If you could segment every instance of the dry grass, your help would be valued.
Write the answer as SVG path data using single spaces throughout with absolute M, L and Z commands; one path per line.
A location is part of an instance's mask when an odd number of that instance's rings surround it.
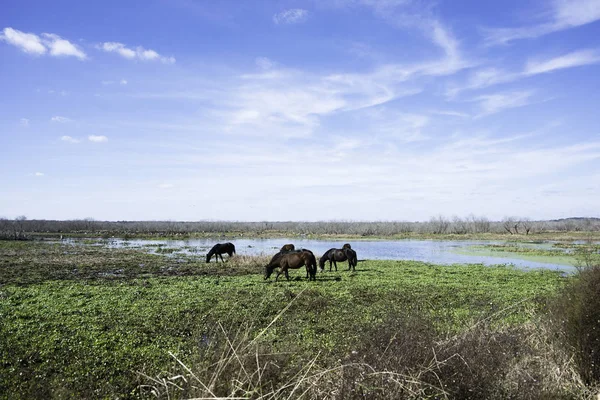
M 444 338 L 436 333 L 431 321 L 418 313 L 409 313 L 387 321 L 365 333 L 364 339 L 346 358 L 331 365 L 318 353 L 311 359 L 297 360 L 293 347 L 284 352 L 276 352 L 271 345 L 260 340 L 263 335 L 301 294 L 300 292 L 271 323 L 254 337 L 250 337 L 251 325 L 226 330 L 221 324 L 199 347 L 198 357 L 187 364 L 172 354 L 179 366 L 179 370 L 161 377 L 143 376 L 147 383 L 141 386 L 142 397 L 165 399 L 181 398 L 202 399 L 436 399 L 595 399 L 596 388 L 586 385 L 579 371 L 574 357 L 555 335 L 555 330 L 548 321 L 532 315 L 532 322 L 516 327 L 494 327 L 486 320 L 476 324 L 462 334 Z

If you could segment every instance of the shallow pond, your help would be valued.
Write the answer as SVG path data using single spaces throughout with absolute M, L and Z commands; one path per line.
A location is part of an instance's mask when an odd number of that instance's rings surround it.
M 529 257 L 514 253 L 480 254 L 475 249 L 482 246 L 493 244 L 507 244 L 503 241 L 454 241 L 432 240 L 366 240 L 364 241 L 350 241 L 352 247 L 357 253 L 359 259 L 413 260 L 441 264 L 462 264 L 477 263 L 489 265 L 502 264 L 511 264 L 521 268 L 543 268 L 570 271 L 574 268 L 563 256 L 554 260 L 550 257 L 543 261 L 533 260 Z M 202 258 L 219 239 L 159 240 L 133 239 L 129 240 L 113 238 L 110 239 L 84 240 L 88 244 L 106 246 L 110 248 L 141 248 L 153 253 L 158 253 L 176 255 L 196 255 Z M 230 241 L 235 244 L 238 255 L 274 255 L 285 243 L 294 243 L 296 247 L 310 249 L 319 257 L 330 248 L 340 248 L 349 240 L 325 240 L 276 238 L 278 239 L 221 239 L 220 242 Z M 524 245 L 548 249 L 552 243 L 529 243 Z M 74 244 L 83 241 L 75 239 L 67 239 L 62 242 L 70 242 Z

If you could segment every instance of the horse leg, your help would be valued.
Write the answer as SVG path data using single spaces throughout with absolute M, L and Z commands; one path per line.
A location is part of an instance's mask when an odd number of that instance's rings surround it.
M 337 272 L 338 271 L 337 266 L 336 260 L 334 258 L 333 263 L 335 267 L 335 271 Z

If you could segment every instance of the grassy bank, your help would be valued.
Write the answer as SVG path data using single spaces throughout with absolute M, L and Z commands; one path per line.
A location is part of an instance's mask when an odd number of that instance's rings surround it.
M 472 398 L 500 397 L 518 391 L 519 378 L 535 389 L 544 382 L 544 388 L 573 399 L 584 393 L 574 378 L 553 387 L 538 364 L 530 365 L 532 359 L 547 351 L 536 341 L 540 333 L 533 327 L 547 297 L 555 294 L 568 279 L 552 271 L 521 271 L 507 267 L 486 267 L 479 265 L 440 266 L 408 261 L 367 261 L 358 264 L 357 272 L 319 273 L 317 282 L 305 282 L 303 272 L 293 270 L 291 282 L 264 281 L 261 274 L 265 260 L 248 257 L 235 258 L 225 265 L 205 264 L 202 255 L 178 262 L 164 255 L 149 255 L 140 250 L 112 250 L 91 246 L 70 246 L 40 242 L 0 242 L 0 397 L 9 398 L 124 398 L 208 395 L 202 386 L 178 361 L 193 369 L 196 378 L 208 381 L 220 371 L 209 394 L 229 395 L 232 391 L 231 382 L 244 387 L 246 397 L 258 398 L 260 393 L 278 393 L 298 397 L 300 384 L 309 398 L 358 398 L 365 395 L 392 398 L 428 395 L 460 398 L 461 390 L 470 385 L 474 390 Z M 520 362 L 519 377 L 506 377 L 503 368 L 513 368 Z M 460 374 L 469 369 L 480 369 L 485 375 L 469 378 Z M 438 380 L 447 367 L 456 384 Z M 468 379 L 495 380 L 486 387 Z M 298 382 L 298 388 L 286 387 L 289 382 Z

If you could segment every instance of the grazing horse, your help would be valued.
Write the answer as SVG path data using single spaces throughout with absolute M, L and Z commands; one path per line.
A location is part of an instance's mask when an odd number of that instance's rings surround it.
M 324 270 L 326 261 L 329 261 L 330 269 L 330 273 L 332 269 L 332 263 L 335 267 L 336 272 L 337 270 L 337 261 L 343 262 L 344 261 L 348 261 L 348 270 L 352 269 L 354 272 L 357 262 L 357 255 L 355 251 L 345 245 L 343 249 L 330 248 L 319 260 L 319 266 L 322 272 Z
M 227 253 L 229 257 L 236 253 L 235 247 L 232 243 L 228 242 L 227 243 L 221 244 L 219 243 L 213 246 L 206 256 L 206 263 L 209 263 L 214 254 L 217 263 L 220 256 L 222 262 L 224 262 L 222 255 L 223 253 Z
M 305 265 L 307 273 L 306 277 L 310 280 L 316 280 L 316 273 L 317 265 L 315 255 L 309 250 L 303 249 L 298 251 L 288 252 L 280 252 L 276 254 L 265 268 L 264 280 L 269 279 L 275 268 L 280 268 L 276 276 L 276 282 L 282 273 L 285 274 L 286 279 L 289 280 L 289 276 L 288 269 L 298 269 Z

